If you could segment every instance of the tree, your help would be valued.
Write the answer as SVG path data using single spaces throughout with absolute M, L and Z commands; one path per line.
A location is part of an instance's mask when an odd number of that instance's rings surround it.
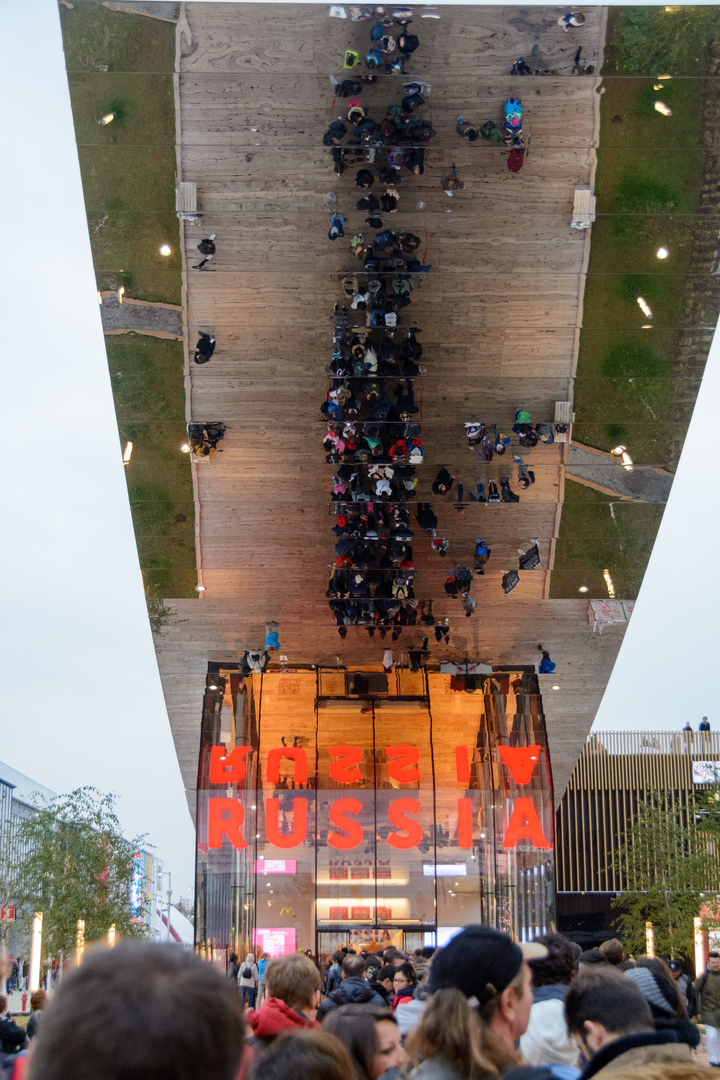
M 694 920 L 706 903 L 705 894 L 718 887 L 719 869 L 715 846 L 704 828 L 703 818 L 695 813 L 695 806 L 677 803 L 673 792 L 652 789 L 639 804 L 636 817 L 614 859 L 614 869 L 626 882 L 626 889 L 611 902 L 617 914 L 613 925 L 620 931 L 627 952 L 644 953 L 646 948 L 645 922 L 653 923 L 656 953 L 671 956 L 692 956 L 694 947 Z
M 71 954 L 75 947 L 78 921 L 83 919 L 85 941 L 100 940 L 114 924 L 117 936 L 141 936 L 145 931 L 142 907 L 134 908 L 130 897 L 136 855 L 139 851 L 143 836 L 129 841 L 123 837 L 115 809 L 116 796 L 103 794 L 92 787 L 84 787 L 36 806 L 35 813 L 17 823 L 14 850 L 20 853 L 12 874 L 12 892 L 21 918 L 28 928 L 34 912 L 41 911 L 43 915 L 43 951 L 45 955 Z

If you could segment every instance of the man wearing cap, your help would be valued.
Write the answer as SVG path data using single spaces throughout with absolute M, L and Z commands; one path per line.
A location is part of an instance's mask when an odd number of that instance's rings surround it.
M 673 980 L 678 990 L 682 995 L 684 999 L 688 1015 L 688 1017 L 694 1017 L 696 1009 L 696 998 L 692 983 L 688 976 L 682 972 L 682 964 L 680 960 L 674 959 L 669 962 L 669 966 Z
M 522 1059 L 515 1046 L 527 1027 L 532 1003 L 532 975 L 526 960 L 545 958 L 548 954 L 547 947 L 538 943 L 515 944 L 506 934 L 482 925 L 469 925 L 457 934 L 434 956 L 429 977 L 430 998 L 419 1022 L 408 1037 L 406 1048 L 412 1060 L 418 1064 L 412 1080 L 457 1080 L 471 1077 L 480 1080 L 501 1075 L 510 1080 Z M 554 1076 L 571 1078 L 578 1072 L 560 1065 L 560 1072 L 553 1072 L 554 1067 L 523 1067 L 517 1075 L 525 1080 L 541 1080 Z
M 581 1079 L 625 1077 L 625 1069 L 639 1080 L 652 1076 L 653 1080 L 663 1080 L 667 1072 L 661 1066 L 674 1066 L 667 1074 L 685 1079 L 696 1076 L 693 1052 L 687 1042 L 679 1042 L 677 1032 L 670 1027 L 656 1027 L 655 1015 L 668 1023 L 675 1017 L 678 1001 L 677 993 L 667 979 L 646 968 L 634 968 L 623 974 L 609 966 L 602 965 L 581 972 L 569 987 L 565 1000 L 565 1009 L 568 1028 L 588 1061 Z M 698 1076 L 711 1075 L 709 1069 L 699 1072 Z M 675 998 L 674 1002 L 669 999 L 668 992 Z
M 720 1068 L 720 954 L 714 950 L 709 953 L 706 971 L 693 983 L 693 989 L 697 997 L 697 1017 L 700 1022 L 704 1022 L 706 1032 L 708 1057 L 710 1065 Z

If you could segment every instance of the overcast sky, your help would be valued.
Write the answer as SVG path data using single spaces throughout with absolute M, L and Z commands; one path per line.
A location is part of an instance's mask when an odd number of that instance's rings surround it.
M 55 0 L 11 0 L 2 7 L 6 47 L 0 77 L 3 106 L 0 125 L 5 160 L 0 181 L 6 242 L 0 277 L 6 344 L 0 376 L 5 417 L 2 550 L 5 577 L 1 652 L 2 760 L 52 789 L 63 792 L 88 783 L 121 795 L 121 817 L 128 834 L 146 832 L 173 877 L 174 898 L 187 893 L 193 882 L 193 834 L 167 720 L 147 618 L 120 453 L 84 211 Z M 675 729 L 705 713 L 718 724 L 712 687 L 717 667 L 719 579 L 713 564 L 719 511 L 711 457 L 720 400 L 720 363 L 714 346 L 671 498 L 624 647 L 597 719 L 598 729 Z

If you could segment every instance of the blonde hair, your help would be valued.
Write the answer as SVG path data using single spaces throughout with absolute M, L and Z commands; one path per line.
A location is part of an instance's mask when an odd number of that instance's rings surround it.
M 515 1053 L 507 1050 L 490 1028 L 490 1024 L 500 1002 L 501 994 L 496 995 L 484 1005 L 478 1008 L 471 1007 L 463 993 L 453 986 L 437 990 L 431 997 L 418 1024 L 409 1035 L 404 1048 L 416 1066 L 421 1060 L 437 1056 L 447 1062 L 465 1080 L 479 1080 L 483 1076 L 499 1077 L 511 1065 L 520 1064 L 521 1058 Z M 518 997 L 523 993 L 523 968 L 507 986 Z

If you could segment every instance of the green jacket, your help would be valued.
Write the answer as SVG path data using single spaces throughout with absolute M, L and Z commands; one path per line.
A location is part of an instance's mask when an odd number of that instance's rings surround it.
M 693 988 L 698 996 L 697 1010 L 702 1014 L 702 1022 L 713 1027 L 720 1027 L 720 972 L 705 971 L 693 984 Z

